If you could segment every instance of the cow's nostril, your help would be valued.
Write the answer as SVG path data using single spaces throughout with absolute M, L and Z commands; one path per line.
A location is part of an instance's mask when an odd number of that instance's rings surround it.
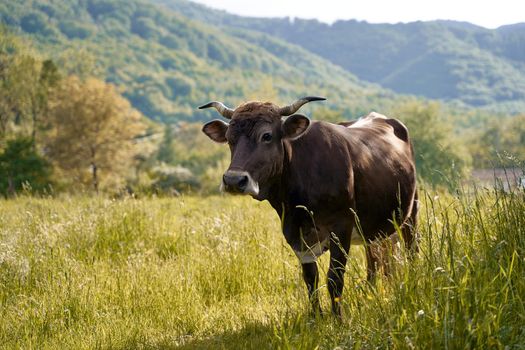
M 223 175 L 223 182 L 225 186 L 225 190 L 228 192 L 239 192 L 243 193 L 249 185 L 249 176 L 242 173 L 228 172 Z
M 238 188 L 241 190 L 247 189 L 246 188 L 248 184 L 248 177 L 246 176 L 241 176 L 238 183 Z

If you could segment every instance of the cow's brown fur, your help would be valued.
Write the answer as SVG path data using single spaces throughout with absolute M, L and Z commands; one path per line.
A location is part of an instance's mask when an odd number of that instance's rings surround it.
M 270 102 L 261 102 L 253 101 L 242 104 L 236 108 L 233 117 L 237 119 L 256 116 L 269 117 L 280 119 L 281 117 L 278 111 L 279 107 L 274 104 Z
M 284 236 L 294 250 L 300 252 L 328 239 L 331 258 L 328 276 L 333 313 L 340 314 L 339 303 L 343 287 L 343 276 L 353 232 L 355 237 L 355 228 L 360 227 L 360 234 L 367 248 L 368 278 L 372 280 L 379 260 L 368 245 L 396 233 L 395 224 L 401 226 L 405 244 L 411 248 L 415 242 L 411 227 L 415 225 L 417 212 L 416 174 L 412 147 L 406 127 L 399 121 L 374 113 L 359 120 L 338 125 L 320 121 L 311 123 L 307 131 L 296 139 L 287 137 L 277 106 L 270 103 L 250 102 L 239 106 L 235 111 L 225 135 L 232 152 L 231 170 L 247 172 L 259 186 L 259 193 L 253 197 L 259 200 L 268 200 L 281 218 Z M 315 309 L 319 308 L 316 294 L 318 274 L 315 259 L 302 264 L 304 277 Z M 262 133 L 271 133 L 273 137 L 271 142 L 260 141 Z

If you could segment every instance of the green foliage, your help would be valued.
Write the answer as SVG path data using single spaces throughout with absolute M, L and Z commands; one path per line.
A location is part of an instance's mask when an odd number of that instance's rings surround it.
M 5 136 L 9 134 L 24 135 L 30 135 L 32 140 L 36 140 L 37 132 L 44 127 L 44 117 L 49 90 L 55 86 L 61 78 L 55 63 L 51 60 L 40 60 L 34 52 L 17 37 L 0 27 L 0 88 L 2 92 L 0 96 L 0 136 Z
M 175 74 L 167 78 L 165 82 L 171 91 L 167 92 L 168 95 L 174 99 L 180 98 L 180 96 L 190 96 L 195 88 L 195 83 L 189 78 L 179 74 Z
M 172 127 L 168 124 L 164 126 L 164 131 L 163 138 L 158 148 L 157 155 L 157 161 L 170 164 L 174 164 L 176 160 L 176 154 L 174 153 L 173 142 Z
M 79 45 L 70 48 L 63 51 L 57 59 L 57 62 L 61 69 L 64 75 L 71 76 L 69 75 L 76 76 L 82 79 L 86 79 L 90 77 L 100 77 L 102 74 L 101 69 L 97 64 L 96 57 L 84 47 Z
M 0 305 L 0 343 L 7 348 L 89 348 L 274 349 L 406 349 L 410 348 L 457 349 L 520 348 L 525 342 L 524 326 L 525 264 L 525 200 L 522 193 L 509 194 L 481 192 L 453 197 L 445 193 L 422 193 L 420 214 L 421 253 L 410 263 L 401 252 L 392 278 L 380 278 L 374 288 L 366 283 L 365 255 L 361 246 L 351 248 L 342 303 L 344 316 L 341 322 L 328 315 L 318 319 L 310 317 L 307 295 L 297 259 L 285 242 L 277 215 L 268 204 L 237 197 L 184 197 L 169 199 L 112 200 L 97 198 L 36 199 L 26 196 L 0 204 Z M 323 309 L 330 307 L 326 284 L 322 281 L 319 292 Z M 321 279 L 325 282 L 328 257 L 326 253 L 320 260 Z
M 192 170 L 195 174 L 203 174 L 207 168 L 214 166 L 219 162 L 228 157 L 229 153 L 229 149 L 222 144 L 217 144 L 210 141 L 201 131 L 202 125 L 198 124 L 186 124 L 180 124 L 174 135 L 174 151 L 177 159 L 177 163 Z
M 520 66 L 521 28 L 510 27 L 496 32 L 450 23 L 415 23 L 404 25 L 373 25 L 349 21 L 328 26 L 315 21 L 247 19 L 213 11 L 201 11 L 200 5 L 183 1 L 157 0 L 177 11 L 136 0 L 129 1 L 75 0 L 71 2 L 37 0 L 24 4 L 13 2 L 0 4 L 2 22 L 21 37 L 2 32 L 0 39 L 0 86 L 5 93 L 0 96 L 0 129 L 3 135 L 31 135 L 38 143 L 40 135 L 51 127 L 47 114 L 49 89 L 56 88 L 62 76 L 75 75 L 84 81 L 93 75 L 117 85 L 120 93 L 149 118 L 176 126 L 173 131 L 165 134 L 156 157 L 150 153 L 133 157 L 136 183 L 146 187 L 156 184 L 157 188 L 196 189 L 214 192 L 227 158 L 227 148 L 212 144 L 201 135 L 200 126 L 180 123 L 184 121 L 204 121 L 216 117 L 215 111 L 200 111 L 195 107 L 209 100 L 221 100 L 233 107 L 246 100 L 259 99 L 285 104 L 302 95 L 324 95 L 330 99 L 325 103 L 308 105 L 301 111 L 314 119 L 336 122 L 355 119 L 374 109 L 406 121 L 414 140 L 419 174 L 426 181 L 436 184 L 449 184 L 467 171 L 470 161 L 465 149 L 466 138 L 458 139 L 457 134 L 470 127 L 469 137 L 478 137 L 479 142 L 469 142 L 468 149 L 476 158 L 474 165 L 486 164 L 492 153 L 490 143 L 501 142 L 496 151 L 523 155 L 521 136 L 510 131 L 519 130 L 519 125 L 507 127 L 504 132 L 484 126 L 487 120 L 501 117 L 482 110 L 466 110 L 463 102 L 451 103 L 442 108 L 432 104 L 420 105 L 412 99 L 361 81 L 347 71 L 308 51 L 313 51 L 333 61 L 348 69 L 344 64 L 357 65 L 370 80 L 379 79 L 388 86 L 408 92 L 415 86 L 418 94 L 451 99 L 460 98 L 470 104 L 489 106 L 496 103 L 508 110 L 519 110 L 523 103 L 521 73 L 514 70 Z M 32 38 L 42 53 L 50 55 L 52 59 L 43 60 L 22 44 Z M 359 31 L 335 49 L 317 50 Z M 503 65 L 493 57 L 499 53 L 516 61 L 511 65 Z M 192 174 L 190 186 L 179 178 L 181 168 Z M 289 43 L 292 34 L 296 41 L 310 37 L 309 44 L 298 42 L 303 48 Z M 451 86 L 450 73 L 459 78 Z M 315 49 L 310 46 L 319 40 L 324 42 Z M 64 102 L 71 99 L 70 92 L 65 92 Z M 474 42 L 480 47 L 474 50 L 469 45 Z M 474 131 L 481 125 L 484 131 Z
M 157 39 L 158 35 L 158 31 L 155 29 L 157 28 L 155 22 L 151 18 L 139 17 L 133 19 L 131 27 L 131 31 L 136 34 L 145 39 Z
M 118 93 L 113 85 L 105 83 L 97 79 L 90 78 L 83 81 L 77 77 L 72 76 L 63 80 L 59 86 L 54 90 L 49 102 L 49 119 L 51 127 L 46 136 L 46 148 L 48 155 L 60 170 L 62 175 L 70 181 L 71 186 L 87 186 L 91 184 L 93 189 L 98 193 L 99 188 L 118 188 L 127 174 L 137 152 L 134 139 L 142 134 L 145 128 L 141 120 L 141 115 L 130 106 L 129 102 Z
M 214 144 L 201 132 L 201 124 L 180 123 L 176 125 L 166 125 L 156 155 L 156 165 L 152 166 L 150 172 L 150 177 L 154 182 L 150 185 L 158 192 L 170 193 L 173 189 L 179 192 L 198 190 L 205 193 L 217 193 L 221 176 L 226 167 L 223 160 L 227 159 L 228 149 L 224 145 Z
M 416 22 L 403 24 L 372 24 L 355 20 L 338 21 L 331 25 L 312 20 L 281 18 L 250 18 L 233 15 L 187 1 L 175 0 L 155 0 L 191 18 L 227 28 L 240 28 L 239 33 L 249 30 L 262 32 L 300 46 L 344 68 L 364 80 L 374 82 L 400 93 L 406 93 L 438 99 L 451 100 L 457 99 L 471 106 L 483 106 L 487 109 L 515 113 L 524 109 L 525 87 L 525 27 L 519 24 L 491 30 L 466 23 L 447 21 Z
M 91 15 L 95 18 L 114 12 L 118 11 L 118 4 L 110 0 L 91 0 L 87 2 L 87 9 Z
M 200 186 L 199 182 L 193 173 L 189 169 L 179 166 L 172 166 L 162 163 L 150 169 L 151 177 L 154 181 L 151 185 L 153 192 L 159 194 L 165 194 L 178 195 L 182 192 L 189 192 L 197 190 Z
M 49 29 L 47 25 L 47 21 L 45 16 L 40 13 L 36 12 L 32 13 L 26 15 L 22 17 L 20 23 L 23 30 L 29 33 L 35 33 L 42 34 L 46 33 Z
M 95 59 L 93 67 L 99 69 L 87 75 L 102 77 L 115 84 L 122 86 L 123 93 L 137 109 L 153 120 L 173 123 L 179 121 L 200 121 L 210 119 L 213 112 L 196 110 L 196 106 L 214 98 L 234 106 L 250 98 L 262 99 L 254 94 L 261 89 L 260 82 L 272 80 L 281 104 L 288 103 L 300 96 L 315 94 L 329 96 L 328 106 L 344 105 L 355 109 L 388 107 L 397 96 L 376 86 L 359 81 L 355 76 L 307 51 L 265 34 L 261 33 L 218 28 L 189 18 L 163 7 L 137 0 L 90 0 L 56 1 L 36 0 L 28 4 L 13 2 L 0 7 L 0 14 L 8 13 L 12 18 L 7 24 L 13 30 L 22 32 L 34 40 L 43 53 L 48 54 L 70 74 L 74 74 L 69 68 L 84 61 L 70 53 L 85 52 Z M 354 116 L 345 114 L 346 119 Z
M 485 128 L 477 130 L 470 135 L 468 146 L 470 151 L 473 156 L 475 168 L 489 168 L 506 166 L 507 167 L 514 167 L 517 163 L 525 161 L 525 115 L 521 114 L 513 117 L 490 121 Z
M 33 141 L 28 138 L 18 138 L 20 139 L 9 140 L 0 156 L 0 193 L 5 196 L 13 195 L 23 189 L 27 189 L 35 191 L 41 191 L 47 188 L 48 189 L 51 182 L 50 178 L 51 172 L 51 165 L 35 151 Z
M 404 122 L 408 129 L 414 146 L 415 156 L 418 176 L 427 182 L 436 185 L 457 186 L 459 179 L 463 178 L 470 164 L 470 156 L 465 148 L 457 138 L 450 123 L 446 123 L 445 119 L 442 115 L 441 106 L 437 103 L 425 103 L 415 101 L 399 106 L 392 115 Z
M 92 27 L 88 25 L 84 24 L 80 24 L 75 21 L 64 21 L 59 24 L 61 32 L 65 35 L 70 39 L 85 39 L 92 35 L 94 31 Z
M 390 25 L 348 21 L 339 21 L 331 25 L 309 20 L 269 19 L 249 19 L 206 8 L 194 3 L 180 0 L 155 0 L 151 5 L 140 1 L 75 0 L 70 2 L 37 0 L 28 5 L 15 2 L 1 7 L 2 21 L 13 28 L 20 28 L 38 40 L 40 46 L 49 52 L 59 52 L 72 47 L 74 41 L 83 40 L 110 81 L 126 86 L 125 94 L 135 107 L 154 120 L 170 121 L 181 120 L 203 120 L 207 114 L 193 110 L 195 106 L 211 98 L 230 98 L 229 104 L 240 103 L 249 95 L 257 81 L 272 77 L 279 88 L 279 97 L 287 101 L 303 94 L 324 94 L 330 97 L 330 106 L 347 105 L 352 109 L 384 109 L 396 95 L 359 81 L 350 71 L 362 79 L 378 83 L 397 92 L 455 101 L 461 106 L 479 106 L 491 111 L 519 113 L 524 107 L 525 75 L 523 75 L 525 34 L 522 26 L 507 26 L 493 31 L 463 23 L 440 21 Z M 187 85 L 172 96 L 174 82 L 168 79 L 175 74 L 193 82 L 191 92 Z M 157 83 L 155 88 L 144 89 L 135 83 L 142 75 Z M 347 120 L 356 115 L 346 115 Z
M 0 27 L 0 88 L 2 92 L 0 95 L 0 135 L 4 136 L 8 131 L 13 129 L 16 123 L 23 119 L 27 98 L 27 92 L 26 87 L 33 84 L 26 82 L 27 78 L 35 75 L 33 61 L 32 57 L 25 54 L 27 49 L 18 38 L 10 33 L 2 27 Z

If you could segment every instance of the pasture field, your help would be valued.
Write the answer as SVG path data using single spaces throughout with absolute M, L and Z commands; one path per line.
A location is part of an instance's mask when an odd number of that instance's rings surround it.
M 348 265 L 343 303 L 344 316 L 341 322 L 328 315 L 315 318 L 310 316 L 306 290 L 297 260 L 281 235 L 279 219 L 267 203 L 259 203 L 249 198 L 229 197 L 130 198 L 115 200 L 94 197 L 20 198 L 0 202 L 0 348 L 13 349 L 221 349 L 431 349 L 525 349 L 525 201 L 523 191 L 507 194 L 481 191 L 457 196 L 444 193 L 422 193 L 420 222 L 421 252 L 410 265 L 401 255 L 393 276 L 379 279 L 373 288 L 365 283 L 364 254 L 362 247 L 353 247 Z M 321 260 L 321 293 L 323 308 L 329 310 L 329 300 L 325 282 L 328 258 L 326 254 Z

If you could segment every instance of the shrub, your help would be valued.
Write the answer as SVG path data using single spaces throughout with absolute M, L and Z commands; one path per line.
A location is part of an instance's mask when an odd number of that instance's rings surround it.
M 19 138 L 7 142 L 7 145 L 0 157 L 0 192 L 5 196 L 12 195 L 21 190 L 29 188 L 35 191 L 40 191 L 46 188 L 50 183 L 51 165 L 33 149 L 33 143 L 31 139 L 27 138 Z

